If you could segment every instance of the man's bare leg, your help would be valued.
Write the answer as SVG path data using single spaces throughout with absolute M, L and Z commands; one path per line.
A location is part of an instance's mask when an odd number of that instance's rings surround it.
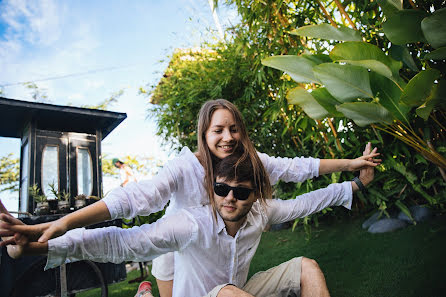
M 316 261 L 308 258 L 302 257 L 301 286 L 301 297 L 330 297 L 329 291 L 326 283 L 325 278 L 319 266 Z
M 228 285 L 221 289 L 217 296 L 218 297 L 256 297 L 234 286 L 230 285 Z
M 160 296 L 161 297 L 172 297 L 173 285 L 173 280 L 168 281 L 164 281 L 157 279 L 156 280 Z

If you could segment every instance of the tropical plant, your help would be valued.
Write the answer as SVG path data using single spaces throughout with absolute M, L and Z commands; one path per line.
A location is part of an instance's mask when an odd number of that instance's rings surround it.
M 336 117 L 346 117 L 352 119 L 359 127 L 370 125 L 394 136 L 421 153 L 425 158 L 438 166 L 445 180 L 446 158 L 434 149 L 434 143 L 441 144 L 442 138 L 445 128 L 444 123 L 446 119 L 444 110 L 446 93 L 446 83 L 444 75 L 444 64 L 446 44 L 446 8 L 439 9 L 431 13 L 410 9 L 399 9 L 393 6 L 387 9 L 387 20 L 383 25 L 384 32 L 393 44 L 391 50 L 398 53 L 392 57 L 386 54 L 387 49 L 363 41 L 358 31 L 344 27 L 331 27 L 325 24 L 305 26 L 290 32 L 295 35 L 324 39 L 329 38 L 344 41 L 335 45 L 328 55 L 273 56 L 261 61 L 264 65 L 283 70 L 300 85 L 287 93 L 288 103 L 298 105 L 312 118 L 318 120 Z M 415 42 L 422 48 L 422 54 L 416 63 L 405 44 Z M 380 1 L 384 7 L 391 5 L 391 1 Z M 405 72 L 414 75 L 410 80 L 404 76 Z M 401 72 L 402 65 L 410 69 Z
M 421 192 L 435 199 L 436 207 L 443 209 L 446 183 L 439 177 L 435 166 L 425 160 L 421 154 L 409 149 L 404 143 L 381 131 L 375 125 L 359 126 L 339 112 L 337 117 L 326 117 L 316 121 L 309 117 L 300 106 L 288 104 L 287 95 L 289 90 L 298 86 L 312 88 L 313 84 L 297 83 L 287 74 L 283 74 L 272 68 L 262 66 L 261 61 L 269 56 L 286 55 L 306 55 L 315 60 L 332 61 L 328 53 L 339 43 L 334 40 L 313 39 L 289 33 L 295 29 L 311 24 L 328 23 L 356 27 L 357 33 L 347 30 L 358 41 L 364 40 L 382 50 L 392 48 L 386 54 L 404 62 L 399 72 L 402 79 L 408 80 L 416 74 L 409 66 L 413 60 L 418 70 L 423 68 L 424 60 L 417 58 L 419 51 L 422 58 L 425 47 L 420 44 L 410 44 L 406 47 L 393 45 L 382 33 L 383 12 L 377 1 L 315 1 L 229 0 L 225 2 L 235 6 L 240 16 L 240 24 L 228 29 L 225 42 L 203 43 L 200 49 L 184 49 L 175 51 L 170 58 L 169 64 L 158 84 L 149 86 L 148 92 L 141 87 L 141 93 L 147 94 L 155 105 L 150 108 L 149 113 L 157 122 L 159 135 L 177 150 L 186 145 L 194 150 L 196 142 L 196 118 L 201 104 L 208 99 L 225 98 L 236 104 L 243 114 L 251 138 L 259 151 L 272 155 L 285 157 L 310 156 L 321 158 L 354 158 L 362 154 L 363 146 L 368 141 L 386 151 L 383 163 L 370 190 L 380 195 L 358 195 L 358 199 L 353 200 L 353 214 L 379 209 L 385 214 L 407 204 L 422 204 L 429 200 Z M 352 179 L 354 174 L 348 172 L 323 176 L 297 184 L 280 182 L 275 188 L 275 198 L 288 199 L 331 183 Z M 333 208 L 299 222 L 305 225 L 316 224 L 321 216 L 345 216 L 346 212 L 339 208 Z M 416 3 L 422 9 L 429 8 L 432 3 L 437 9 L 442 2 L 421 0 Z M 438 153 L 444 153 L 443 145 L 433 141 Z M 400 164 L 399 171 L 392 167 L 388 157 Z M 411 3 L 405 2 L 404 9 L 410 9 Z M 391 2 L 386 10 L 392 10 Z M 434 108 L 434 113 L 438 118 L 438 111 Z M 416 175 L 415 181 L 408 177 Z M 416 132 L 420 128 L 417 120 Z

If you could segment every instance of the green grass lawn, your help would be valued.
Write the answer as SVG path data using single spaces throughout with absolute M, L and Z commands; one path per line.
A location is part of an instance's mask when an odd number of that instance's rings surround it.
M 311 241 L 306 241 L 303 230 L 292 231 L 288 230 L 264 233 L 257 253 L 252 262 L 250 272 L 250 276 L 256 272 L 270 268 L 294 257 L 302 255 L 317 260 L 325 275 L 330 292 L 333 297 L 375 297 L 380 296 L 403 297 L 425 297 L 446 296 L 446 215 L 442 215 L 428 222 L 423 223 L 390 233 L 380 234 L 369 234 L 360 227 L 364 219 L 356 219 L 346 222 L 324 222 L 317 228 L 313 228 Z M 134 296 L 138 284 L 129 284 L 125 281 L 120 283 L 109 286 L 109 297 Z M 96 296 L 99 294 L 93 290 L 76 296 Z M 134 271 L 128 275 L 128 279 L 132 279 L 138 276 L 138 272 Z M 158 294 L 155 284 L 153 293 Z M 153 278 L 148 279 L 154 283 Z

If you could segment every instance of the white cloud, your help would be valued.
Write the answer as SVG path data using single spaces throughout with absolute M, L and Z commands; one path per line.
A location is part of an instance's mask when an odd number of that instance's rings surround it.
M 34 45 L 48 46 L 58 39 L 61 33 L 60 19 L 64 17 L 64 11 L 63 7 L 60 7 L 52 0 L 32 1 L 18 0 L 6 1 L 1 4 L 1 12 L 0 16 L 9 28 L 6 36 L 8 40 L 15 40 L 22 39 Z

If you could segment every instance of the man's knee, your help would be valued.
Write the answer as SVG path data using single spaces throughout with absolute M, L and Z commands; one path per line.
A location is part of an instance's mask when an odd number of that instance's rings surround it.
M 254 296 L 236 287 L 231 285 L 227 285 L 219 291 L 217 297 L 254 297 Z
M 304 257 L 302 257 L 301 275 L 301 279 L 312 278 L 316 275 L 323 275 L 322 271 L 319 266 L 318 264 L 315 260 Z

